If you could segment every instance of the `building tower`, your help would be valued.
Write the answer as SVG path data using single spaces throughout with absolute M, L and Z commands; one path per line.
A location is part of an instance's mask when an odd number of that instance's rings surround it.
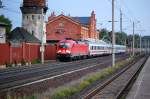
M 22 27 L 27 30 L 27 31 L 33 35 L 37 38 L 44 43 L 46 43 L 46 33 L 44 17 L 46 13 L 48 8 L 47 9 L 46 0 L 23 0 L 23 3 L 21 7 L 20 8 L 22 12 Z

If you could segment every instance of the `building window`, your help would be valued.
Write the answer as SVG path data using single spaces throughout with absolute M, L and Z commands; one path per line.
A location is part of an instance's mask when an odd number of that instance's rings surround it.
M 27 21 L 29 17 L 27 15 Z
M 0 38 L 3 38 L 3 36 L 1 32 L 0 34 Z
M 25 20 L 25 16 L 23 16 L 23 20 Z
M 34 35 L 34 31 L 32 29 L 32 35 Z
M 60 22 L 62 23 L 59 23 L 59 27 L 63 27 L 62 28 L 64 27 L 64 23 Z
M 32 14 L 32 20 L 36 19 L 35 18 L 34 14 L 33 16 Z

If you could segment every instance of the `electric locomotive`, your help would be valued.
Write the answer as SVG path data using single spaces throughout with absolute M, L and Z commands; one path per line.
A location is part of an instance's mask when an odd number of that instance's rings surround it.
M 89 53 L 88 49 L 88 45 L 84 42 L 80 41 L 68 40 L 63 40 L 59 42 L 58 41 L 57 48 L 57 59 L 62 60 L 70 59 L 69 60 L 75 59 L 86 58 L 88 55 L 88 51 Z

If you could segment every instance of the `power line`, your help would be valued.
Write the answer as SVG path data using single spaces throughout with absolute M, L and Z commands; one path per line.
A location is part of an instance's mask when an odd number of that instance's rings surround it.
M 126 6 L 124 7 L 126 10 L 125 11 L 129 12 L 125 14 L 125 13 L 122 13 L 122 16 L 124 17 L 124 19 L 127 19 L 128 20 L 128 22 L 132 23 L 134 19 L 135 22 L 138 22 L 139 20 L 134 15 L 127 5 L 126 2 L 122 2 L 123 4 L 118 3 L 118 1 L 116 0 L 115 6 L 116 5 L 116 9 L 117 9 L 117 11 L 120 11 L 121 8 L 122 8 L 121 6 Z M 112 3 L 111 0 L 108 0 L 108 2 L 110 2 L 110 5 Z M 139 25 L 140 25 L 140 27 L 142 27 L 141 23 Z M 129 16 L 131 16 L 130 18 Z M 121 11 L 124 12 L 124 11 Z M 130 27 L 131 27 L 131 24 Z M 119 4 L 120 4 L 120 5 Z M 123 9 L 122 9 L 123 10 Z M 127 21 L 126 22 L 127 22 Z

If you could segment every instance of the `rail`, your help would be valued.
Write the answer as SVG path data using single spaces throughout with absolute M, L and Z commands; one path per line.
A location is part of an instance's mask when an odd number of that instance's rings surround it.
M 91 91 L 84 95 L 83 95 L 81 99 L 90 99 L 94 96 L 99 92 L 105 88 L 107 86 L 121 75 L 131 67 L 133 66 L 131 65 L 134 65 L 139 59 L 140 58 L 137 59 L 126 67 L 124 68 L 118 73 L 113 76 L 103 83 L 97 86 L 95 87 L 97 88 L 93 88 L 95 89 Z M 123 93 L 123 89 L 124 91 L 126 87 L 122 89 L 121 90 L 117 95 L 115 99 L 120 99 L 120 95 L 121 97 Z M 135 74 L 137 74 L 143 66 L 145 63 L 147 59 L 147 56 L 145 60 L 142 64 L 142 66 L 140 66 L 138 70 L 133 76 L 135 76 Z M 133 79 L 132 77 L 129 81 L 129 83 L 131 79 Z

